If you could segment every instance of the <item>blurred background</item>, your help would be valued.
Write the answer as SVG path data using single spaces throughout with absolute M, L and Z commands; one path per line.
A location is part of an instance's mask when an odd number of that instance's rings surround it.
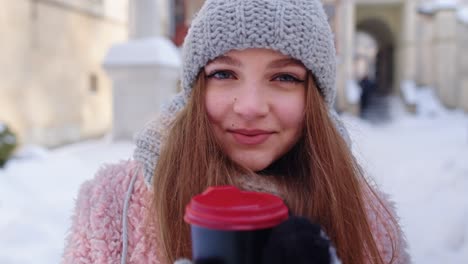
M 90 178 L 103 163 L 132 158 L 134 134 L 158 113 L 159 107 L 177 92 L 181 64 L 180 49 L 192 18 L 204 0 L 0 0 L 0 263 L 55 263 L 59 262 L 79 185 Z M 468 263 L 468 0 L 322 0 L 334 33 L 337 56 L 337 107 L 351 135 L 355 154 L 376 183 L 394 199 L 410 246 L 410 253 L 415 263 Z

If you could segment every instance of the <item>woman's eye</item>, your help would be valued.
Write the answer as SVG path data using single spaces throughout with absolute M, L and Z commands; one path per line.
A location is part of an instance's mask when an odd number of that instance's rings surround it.
M 206 77 L 208 78 L 212 78 L 222 80 L 226 79 L 230 79 L 233 78 L 233 74 L 231 72 L 227 71 L 216 71 L 212 73 L 211 73 Z
M 289 74 L 282 74 L 277 76 L 273 79 L 275 80 L 283 82 L 289 82 L 300 83 L 304 82 L 304 81 L 297 78 Z

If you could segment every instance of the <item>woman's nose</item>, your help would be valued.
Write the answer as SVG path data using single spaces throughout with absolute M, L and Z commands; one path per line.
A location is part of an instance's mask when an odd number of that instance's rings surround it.
M 246 83 L 239 88 L 235 98 L 234 99 L 233 109 L 236 114 L 247 120 L 251 120 L 263 117 L 267 115 L 269 111 L 269 105 L 266 92 L 262 90 L 260 84 L 256 83 Z

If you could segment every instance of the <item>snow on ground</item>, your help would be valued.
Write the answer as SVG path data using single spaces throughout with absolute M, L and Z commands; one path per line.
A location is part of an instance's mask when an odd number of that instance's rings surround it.
M 410 246 L 410 252 L 415 263 L 468 263 L 468 116 L 460 112 L 440 111 L 433 101 L 421 107 L 420 114 L 414 116 L 398 113 L 396 119 L 387 124 L 373 125 L 353 117 L 346 116 L 345 121 L 355 142 L 354 147 L 356 155 L 363 165 L 385 191 L 391 194 L 397 205 L 402 224 Z
M 393 108 L 393 120 L 386 123 L 375 124 L 347 115 L 343 118 L 354 141 L 353 147 L 356 155 L 363 165 L 385 191 L 391 194 L 397 204 L 399 214 L 411 248 L 410 252 L 415 263 L 427 264 L 452 263 L 468 263 L 468 115 L 458 111 L 446 111 L 433 98 L 429 89 L 418 91 L 418 114 L 412 115 L 403 112 L 397 102 Z M 60 258 L 76 195 L 81 182 L 91 178 L 101 163 L 130 158 L 133 147 L 130 142 L 112 143 L 102 140 L 82 143 L 51 151 L 30 147 L 22 150 L 16 159 L 9 163 L 0 173 L 0 264 L 45 263 L 58 263 Z
M 49 151 L 36 147 L 26 147 L 19 152 L 18 157 L 8 163 L 4 170 L 0 169 L 0 263 L 5 264 L 35 263 L 40 264 L 59 263 L 64 241 L 65 234 L 71 223 L 70 219 L 79 187 L 82 182 L 93 177 L 99 166 L 104 162 L 111 162 L 130 158 L 133 148 L 132 144 L 123 142 L 110 144 L 105 140 L 100 141 L 92 141 L 69 146 L 57 150 Z

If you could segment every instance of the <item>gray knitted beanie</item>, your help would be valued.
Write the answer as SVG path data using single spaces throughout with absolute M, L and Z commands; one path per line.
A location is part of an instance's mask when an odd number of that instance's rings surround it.
M 267 48 L 278 51 L 284 54 L 301 61 L 314 75 L 319 89 L 328 107 L 330 116 L 344 139 L 349 143 L 348 135 L 333 107 L 336 93 L 335 84 L 336 61 L 333 37 L 322 3 L 318 0 L 207 0 L 193 21 L 183 45 L 182 92 L 174 97 L 169 104 L 163 107 L 158 119 L 150 123 L 136 138 L 137 147 L 134 154 L 134 158 L 143 163 L 145 178 L 150 184 L 159 157 L 160 145 L 165 136 L 168 126 L 179 110 L 183 108 L 191 93 L 192 86 L 198 74 L 207 62 L 233 49 L 240 50 L 248 48 Z

